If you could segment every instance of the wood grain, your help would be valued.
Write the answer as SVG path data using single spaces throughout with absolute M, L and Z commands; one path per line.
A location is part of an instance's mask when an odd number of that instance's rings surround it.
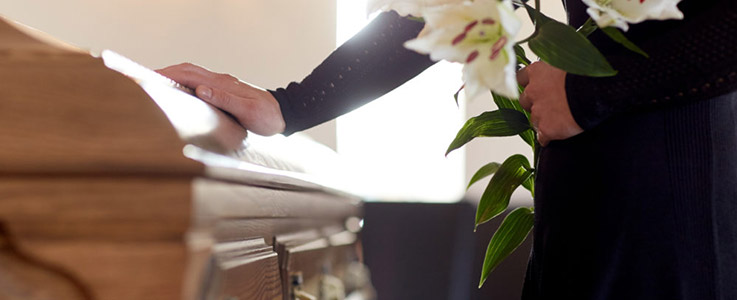
M 4 228 L 0 225 L 0 300 L 90 300 L 90 296 L 84 288 L 62 271 L 29 258 L 20 253 L 10 242 L 9 237 Z
M 352 242 L 335 238 L 348 217 L 361 215 L 360 199 L 311 181 L 309 176 L 285 175 L 268 168 L 245 168 L 232 151 L 243 147 L 244 129 L 217 110 L 191 112 L 181 109 L 180 98 L 199 105 L 199 100 L 170 89 L 155 103 L 135 81 L 105 67 L 102 61 L 83 52 L 32 38 L 0 18 L 0 300 L 33 299 L 157 300 L 182 299 L 279 299 L 288 296 L 284 277 L 293 270 L 305 272 L 309 291 L 315 294 L 320 273 L 354 259 Z M 217 116 L 212 130 L 187 134 L 182 128 L 198 127 L 186 113 L 206 119 L 206 112 Z M 182 152 L 196 148 L 214 151 L 200 159 Z M 162 112 L 165 102 L 173 109 Z
M 28 37 L 24 37 L 0 18 L 0 38 L 2 46 L 0 53 L 0 173 L 6 174 L 51 173 L 132 173 L 201 174 L 202 165 L 184 157 L 181 152 L 184 145 L 166 117 L 150 98 L 136 83 L 122 75 L 106 68 L 100 59 L 85 54 L 47 46 Z
M 68 241 L 29 240 L 20 243 L 22 251 L 47 263 L 65 270 L 90 290 L 92 297 L 97 300 L 152 299 L 182 299 L 183 280 L 187 257 L 187 249 L 185 244 L 180 242 L 142 242 L 132 243 L 82 240 Z
M 197 218 L 202 219 L 267 218 L 309 218 L 343 220 L 350 216 L 357 216 L 361 214 L 361 202 L 354 199 L 318 191 L 293 191 L 251 186 L 206 179 L 197 179 L 194 184 L 194 191 L 196 200 L 195 205 L 198 213 Z
M 313 229 L 322 231 L 327 235 L 339 232 L 341 229 L 336 227 L 342 224 L 342 219 L 320 218 L 245 218 L 241 219 L 222 219 L 215 222 L 213 226 L 208 229 L 214 239 L 220 242 L 235 241 L 250 238 L 261 237 L 269 244 L 273 244 L 274 237 L 284 235 L 309 229 Z
M 72 49 L 65 43 L 56 40 L 40 32 L 31 32 L 31 28 L 24 28 L 20 25 L 0 17 L 0 34 L 3 38 L 3 43 L 0 44 L 0 53 L 12 50 L 21 50 L 20 53 L 34 53 L 38 52 L 53 53 L 64 53 L 77 52 L 81 53 L 81 51 Z M 46 40 L 42 41 L 38 36 L 43 35 Z
M 191 207 L 191 195 L 190 180 L 185 178 L 143 177 L 24 177 L 0 179 L 0 222 L 5 224 L 11 236 L 11 241 L 21 253 L 43 263 L 65 271 L 77 282 L 89 289 L 94 299 L 181 299 L 188 252 L 185 236 L 190 227 Z
M 6 177 L 0 179 L 0 221 L 4 222 L 14 237 L 25 239 L 43 239 L 50 240 L 65 239 L 78 240 L 89 239 L 127 241 L 183 241 L 183 235 L 189 228 L 192 211 L 190 179 L 184 178 L 148 177 L 77 177 L 22 177 L 18 178 Z
M 207 299 L 282 299 L 282 294 L 277 255 L 272 246 L 265 244 L 263 239 L 258 238 L 236 242 L 220 243 L 214 246 L 211 285 L 207 293 Z

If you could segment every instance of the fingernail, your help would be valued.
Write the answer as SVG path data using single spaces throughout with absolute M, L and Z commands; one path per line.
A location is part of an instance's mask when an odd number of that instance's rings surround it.
M 210 88 L 206 87 L 203 87 L 199 89 L 199 97 L 205 99 L 210 99 L 212 95 L 212 91 Z

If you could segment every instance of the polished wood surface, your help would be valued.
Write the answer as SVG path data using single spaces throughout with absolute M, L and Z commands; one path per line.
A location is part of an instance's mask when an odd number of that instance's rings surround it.
M 0 177 L 0 218 L 6 225 L 11 234 L 18 239 L 43 240 L 78 239 L 134 241 L 144 241 L 159 240 L 180 241 L 182 235 L 189 227 L 192 207 L 189 201 L 191 197 L 190 180 L 186 178 L 156 177 L 71 176 L 67 177 Z
M 213 259 L 211 263 L 211 269 L 213 273 L 210 277 L 211 283 L 205 292 L 208 298 L 215 299 L 283 299 L 279 276 L 279 270 L 277 260 L 277 255 L 272 246 L 266 244 L 262 238 L 256 238 L 248 240 L 220 243 L 215 248 Z
M 30 300 L 53 299 L 67 299 L 82 300 L 91 298 L 81 286 L 63 270 L 28 257 L 13 247 L 9 240 L 10 236 L 4 228 L 0 227 L 0 265 L 4 269 L 0 273 L 6 276 L 0 282 L 0 299 L 7 300 Z
M 190 194 L 190 180 L 185 178 L 93 177 L 78 177 L 67 178 L 51 177 L 27 178 L 3 178 L 0 183 L 0 217 L 16 249 L 21 253 L 43 263 L 65 270 L 74 279 L 88 287 L 95 286 L 89 292 L 94 299 L 180 299 L 187 252 L 184 236 L 188 230 L 191 213 Z
M 160 173 L 193 175 L 201 172 L 202 165 L 182 157 L 181 150 L 184 144 L 178 137 L 165 115 L 137 84 L 128 78 L 105 67 L 101 59 L 79 52 L 73 52 L 46 45 L 21 33 L 7 22 L 0 21 L 0 34 L 3 38 L 0 48 L 0 134 L 0 172 L 5 174 L 74 173 Z
M 311 148 L 304 144 L 262 147 L 246 138 L 247 132 L 223 112 L 182 91 L 150 70 L 108 52 L 102 59 L 49 40 L 38 40 L 35 35 L 0 18 L 0 300 L 33 299 L 73 300 L 262 299 L 289 299 L 291 289 L 285 277 L 294 271 L 304 275 L 306 290 L 316 294 L 329 274 L 331 282 L 343 280 L 346 265 L 361 262 L 355 235 L 346 231 L 346 220 L 361 217 L 361 199 L 341 191 L 339 185 L 306 171 L 293 156 L 274 149 L 297 149 L 302 155 L 301 159 L 316 160 L 324 155 L 303 156 Z

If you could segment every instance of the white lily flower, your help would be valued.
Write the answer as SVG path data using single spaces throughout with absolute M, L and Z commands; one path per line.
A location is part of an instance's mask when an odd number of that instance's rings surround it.
M 434 7 L 455 3 L 460 3 L 465 0 L 368 0 L 367 10 L 368 14 L 380 10 L 384 11 L 395 10 L 399 15 L 404 16 L 411 15 L 417 17 L 423 17 L 422 13 L 424 9 Z
M 583 0 L 583 2 L 589 6 L 587 12 L 597 24 L 600 27 L 614 26 L 626 31 L 629 29 L 628 23 L 634 24 L 649 20 L 683 19 L 683 13 L 678 9 L 677 4 L 682 0 Z
M 463 63 L 463 80 L 465 84 L 465 94 L 470 99 L 489 90 L 510 98 L 518 98 L 518 91 L 516 77 L 516 56 L 514 52 L 515 36 L 522 25 L 513 11 L 511 0 L 474 0 L 476 1 L 425 9 L 424 14 L 426 25 L 418 37 L 405 43 L 405 47 L 423 54 L 430 54 L 431 59 Z

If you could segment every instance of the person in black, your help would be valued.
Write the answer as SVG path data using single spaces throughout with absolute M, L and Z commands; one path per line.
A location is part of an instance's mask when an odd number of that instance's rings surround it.
M 519 80 L 527 88 L 520 101 L 532 112 L 532 120 L 543 135 L 536 185 L 534 241 L 523 292 L 523 299 L 737 299 L 737 54 L 737 4 L 730 0 L 685 0 L 678 4 L 686 19 L 675 21 L 650 21 L 631 26 L 626 36 L 651 56 L 646 59 L 614 43 L 599 32 L 590 37 L 620 74 L 613 77 L 591 78 L 567 74 L 544 63 L 536 63 L 520 73 Z M 399 86 L 433 64 L 427 57 L 402 48 L 403 42 L 416 36 L 423 24 L 385 12 L 353 38 L 340 47 L 302 81 L 273 91 L 261 90 L 222 76 L 188 64 L 162 69 L 162 73 L 195 89 L 201 98 L 234 114 L 245 127 L 262 134 L 293 133 L 339 116 Z M 588 18 L 581 0 L 567 0 L 566 5 L 571 25 L 578 26 Z

